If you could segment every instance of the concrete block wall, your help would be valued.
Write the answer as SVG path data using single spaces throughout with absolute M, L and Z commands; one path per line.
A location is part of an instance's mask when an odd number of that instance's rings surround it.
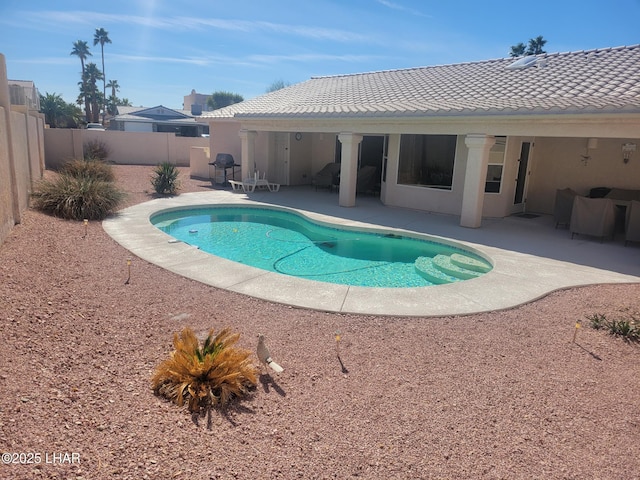
M 22 215 L 29 205 L 30 196 L 35 182 L 43 177 L 44 169 L 44 116 L 23 106 L 11 106 L 10 101 L 6 64 L 4 55 L 0 53 L 0 245 L 6 239 L 14 225 L 20 223 Z

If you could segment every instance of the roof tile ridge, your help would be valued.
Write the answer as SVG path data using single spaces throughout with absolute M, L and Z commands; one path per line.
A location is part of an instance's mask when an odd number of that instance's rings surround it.
M 480 64 L 488 64 L 496 62 L 513 61 L 515 57 L 501 57 L 497 58 L 453 63 L 447 63 L 400 68 L 390 69 L 375 70 L 364 72 L 359 72 L 348 74 L 323 75 L 311 76 L 310 79 L 346 78 L 364 76 L 374 74 L 401 72 L 406 72 L 418 70 L 432 69 L 446 67 L 453 67 Z M 591 48 L 593 49 L 567 51 L 561 52 L 546 52 L 542 54 L 532 55 L 537 57 L 544 58 L 582 54 L 586 54 L 622 50 L 631 50 L 636 48 L 640 48 L 640 44 L 633 44 L 631 45 L 623 45 L 615 47 Z

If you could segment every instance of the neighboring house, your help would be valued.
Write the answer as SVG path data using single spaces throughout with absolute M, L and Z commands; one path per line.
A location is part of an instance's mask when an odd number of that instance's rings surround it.
M 184 100 L 183 105 L 184 110 L 189 112 L 193 115 L 199 115 L 203 112 L 212 110 L 211 109 L 208 104 L 208 99 L 210 95 L 198 93 L 192 88 L 191 94 L 187 96 L 184 96 Z
M 502 217 L 521 212 L 552 213 L 556 189 L 570 187 L 584 195 L 593 187 L 612 187 L 640 190 L 640 151 L 632 152 L 640 140 L 640 45 L 632 46 L 425 67 L 316 78 L 200 116 L 211 125 L 211 156 L 223 152 L 233 154 L 247 177 L 255 168 L 267 174 L 270 180 L 285 185 L 306 184 L 327 162 L 341 162 L 338 203 L 345 207 L 355 206 L 358 170 L 365 165 L 376 167 L 376 186 L 370 190 L 386 205 L 459 215 L 461 226 L 480 227 L 482 217 Z
M 152 108 L 138 107 L 131 107 L 117 106 L 117 115 L 110 119 L 109 126 L 109 130 L 114 130 L 136 132 L 155 132 L 174 133 L 178 136 L 189 137 L 198 137 L 209 133 L 209 125 L 205 122 L 198 122 L 196 118 L 189 112 L 171 109 L 160 105 Z
M 21 105 L 26 107 L 31 110 L 39 111 L 40 109 L 39 93 L 33 81 L 14 80 L 8 79 L 10 100 L 12 105 Z

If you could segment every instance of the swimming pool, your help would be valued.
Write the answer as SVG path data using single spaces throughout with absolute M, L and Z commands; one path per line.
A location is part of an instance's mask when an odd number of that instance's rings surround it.
M 213 255 L 264 270 L 316 281 L 352 286 L 393 288 L 418 287 L 458 282 L 479 277 L 493 268 L 488 260 L 459 245 L 436 242 L 424 236 L 410 237 L 380 230 L 351 229 L 322 224 L 295 212 L 263 207 L 211 206 L 158 212 L 151 217 L 152 225 L 176 239 Z

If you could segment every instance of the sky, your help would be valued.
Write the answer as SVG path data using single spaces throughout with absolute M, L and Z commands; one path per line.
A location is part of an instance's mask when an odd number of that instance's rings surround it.
M 119 97 L 128 99 L 134 106 L 182 108 L 184 97 L 193 91 L 208 94 L 218 91 L 237 93 L 248 99 L 264 94 L 277 80 L 291 85 L 314 77 L 477 61 L 508 57 L 511 46 L 541 35 L 548 41 L 544 49 L 550 53 L 640 44 L 640 0 L 538 0 L 534 2 L 455 0 L 121 0 L 100 1 L 0 0 L 0 53 L 4 54 L 9 79 L 34 81 L 41 94 L 56 93 L 72 104 L 77 100 L 81 69 L 80 59 L 70 55 L 75 40 L 87 41 L 93 56 L 88 59 L 101 68 L 100 45 L 92 46 L 95 29 L 104 28 L 112 42 L 104 47 L 106 80 L 116 80 L 120 86 Z

